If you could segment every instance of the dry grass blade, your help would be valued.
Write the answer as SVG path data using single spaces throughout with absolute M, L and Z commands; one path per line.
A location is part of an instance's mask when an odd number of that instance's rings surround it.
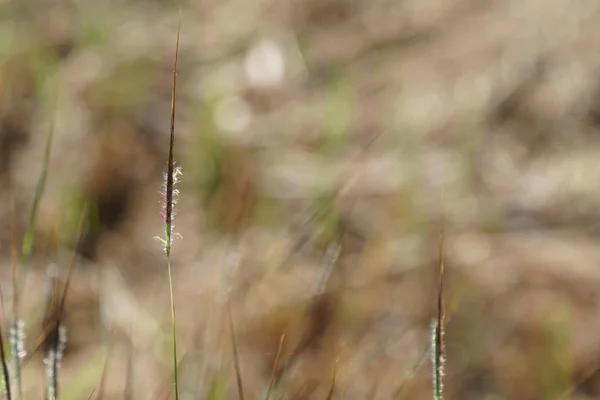
M 445 324 L 444 291 L 444 235 L 442 231 L 441 236 L 439 254 L 437 296 L 437 313 L 436 320 L 433 327 L 433 335 L 432 339 L 433 343 L 433 378 L 434 400 L 443 400 L 443 381 L 445 358 L 444 330 Z
M 230 332 L 230 336 L 233 354 L 235 371 L 236 375 L 236 381 L 237 385 L 238 393 L 240 400 L 244 400 L 243 386 L 241 374 L 237 344 L 234 328 L 234 324 L 229 301 L 227 301 L 227 310 Z
M 290 260 L 311 238 L 315 234 L 311 231 L 310 226 L 314 221 L 318 219 L 323 210 L 331 206 L 340 196 L 342 190 L 342 186 L 337 186 L 334 190 L 325 197 L 321 203 L 314 204 L 307 210 L 308 215 L 301 224 L 299 237 L 290 245 L 283 258 L 279 263 L 279 268 L 287 264 Z M 381 133 L 377 133 L 372 137 L 368 141 L 355 157 L 357 161 L 364 157 L 373 145 L 381 135 Z M 346 180 L 342 179 L 342 183 Z
M 36 354 L 49 339 L 59 328 L 64 312 L 67 297 L 74 269 L 77 263 L 78 257 L 77 253 L 75 253 L 71 261 L 67 274 L 64 288 L 56 306 L 51 311 L 51 315 L 47 316 L 45 325 L 42 333 L 36 343 L 32 352 L 28 353 L 25 361 L 30 360 L 33 355 Z M 81 244 L 84 237 L 84 233 L 86 217 L 88 210 L 87 204 L 85 204 L 82 210 L 78 230 L 77 249 Z
M 64 313 L 66 302 L 67 297 L 72 279 L 73 274 L 78 258 L 78 254 L 75 252 L 72 259 L 68 269 L 65 283 L 58 307 L 56 319 L 56 327 L 58 327 L 60 323 Z M 78 240 L 76 248 L 80 248 L 83 240 L 84 235 L 85 223 L 88 210 L 87 204 L 85 204 L 82 210 L 78 230 Z
M 41 342 L 42 346 L 49 342 L 48 355 L 49 368 L 48 373 L 48 399 L 57 399 L 59 396 L 58 379 L 59 365 L 62 354 L 65 339 L 61 329 L 65 310 L 66 300 L 68 295 L 73 274 L 78 258 L 78 253 L 75 251 L 68 269 L 64 287 L 56 305 L 52 299 L 51 309 L 48 310 L 50 314 L 44 319 L 45 331 L 49 332 L 46 338 L 50 340 Z M 79 224 L 77 249 L 81 245 L 84 235 L 85 223 L 88 210 L 87 204 L 83 207 Z M 55 276 L 55 288 L 54 293 L 58 293 L 58 280 Z
M 334 367 L 334 369 L 331 383 L 330 387 L 326 400 L 332 400 L 335 392 L 335 390 L 337 379 L 338 371 L 339 361 L 337 358 Z
M 370 386 L 368 394 L 366 398 L 370 400 L 374 400 L 377 398 L 377 394 L 379 390 L 381 383 L 384 377 L 387 373 L 389 369 L 389 363 L 386 363 L 378 373 L 372 381 L 372 382 Z
M 408 384 L 412 379 L 415 375 L 417 371 L 423 363 L 427 360 L 431 350 L 428 345 L 420 357 L 414 362 L 410 366 L 405 373 L 399 384 L 393 392 L 392 399 L 396 400 L 399 399 L 402 393 Z
M 301 311 L 309 324 L 308 328 L 300 341 L 296 344 L 289 357 L 281 368 L 278 368 L 275 379 L 275 384 L 278 385 L 284 378 L 287 371 L 291 369 L 300 358 L 306 349 L 307 349 L 324 335 L 331 321 L 335 304 L 335 296 L 331 293 L 327 291 L 327 286 L 333 270 L 338 261 L 342 251 L 342 246 L 338 243 L 332 243 L 328 247 L 319 267 L 319 273 L 315 276 L 314 287 L 311 293 L 311 298 Z
M 269 385 L 265 400 L 269 400 L 276 379 L 278 366 L 279 365 L 279 361 L 283 347 L 284 341 L 286 336 L 286 332 L 285 332 L 281 335 L 277 351 L 273 366 Z

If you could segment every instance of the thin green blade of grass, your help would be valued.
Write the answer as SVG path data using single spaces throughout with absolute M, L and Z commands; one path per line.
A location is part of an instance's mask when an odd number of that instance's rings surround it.
M 159 383 L 154 391 L 154 396 L 153 394 L 151 398 L 154 400 L 161 399 L 170 399 L 173 393 L 172 388 L 173 375 L 169 373 L 169 375 L 164 381 Z M 183 369 L 183 365 L 186 358 L 185 353 L 182 358 L 178 363 L 178 371 L 181 371 Z
M 37 184 L 31 211 L 29 216 L 27 228 L 24 236 L 22 248 L 23 261 L 28 262 L 32 254 L 34 239 L 35 224 L 41 199 L 44 193 L 49 170 L 49 162 L 51 154 L 51 146 L 54 133 L 54 123 L 52 123 L 48 136 L 44 153 L 42 168 Z
M 106 377 L 108 369 L 108 364 L 110 357 L 110 353 L 111 349 L 109 348 L 107 352 L 106 357 L 104 361 L 99 383 L 97 387 L 92 394 L 97 393 L 95 397 L 96 400 L 102 400 L 104 397 L 105 388 L 106 384 Z
M 49 169 L 53 138 L 55 132 L 57 100 L 57 93 L 55 93 L 54 110 L 52 115 L 52 119 L 49 132 L 46 141 L 43 158 L 41 171 L 37 183 L 33 203 L 31 208 L 25 233 L 23 238 L 22 249 L 22 260 L 24 265 L 28 265 L 32 254 L 34 242 L 35 230 L 35 226 L 41 200 L 44 194 L 49 173 Z
M 33 249 L 36 223 L 41 201 L 44 194 L 49 173 L 49 168 L 56 122 L 56 114 L 58 102 L 58 88 L 54 94 L 54 108 L 48 134 L 45 145 L 41 171 L 36 184 L 36 188 L 34 198 L 30 212 L 21 248 L 21 259 L 24 271 L 20 274 L 16 263 L 17 255 L 15 213 L 14 199 L 11 194 L 12 230 L 12 238 L 13 242 L 11 254 L 12 264 L 13 306 L 12 317 L 10 323 L 11 327 L 9 336 L 11 343 L 14 343 L 13 354 L 13 372 L 16 389 L 16 394 L 18 394 L 18 398 L 22 398 L 22 385 L 21 372 L 24 353 L 21 348 L 22 347 L 22 333 L 21 322 L 19 319 L 19 297 L 24 284 Z

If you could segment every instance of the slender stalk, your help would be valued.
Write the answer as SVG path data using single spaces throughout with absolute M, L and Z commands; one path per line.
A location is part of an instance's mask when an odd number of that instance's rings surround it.
M 27 227 L 23 241 L 22 250 L 23 260 L 26 264 L 31 256 L 33 248 L 35 225 L 41 199 L 44 193 L 48 175 L 50 161 L 52 140 L 54 135 L 54 127 L 55 123 L 53 118 L 47 139 L 44 154 L 42 168 L 37 184 L 34 198 L 32 208 L 30 213 Z
M 180 11 L 178 24 L 174 62 L 171 106 L 170 135 L 167 168 L 164 187 L 164 208 L 165 238 L 162 239 L 167 259 L 167 270 L 168 274 L 172 330 L 173 352 L 173 383 L 175 395 L 175 400 L 179 400 L 179 386 L 178 369 L 177 346 L 176 321 L 174 298 L 172 273 L 171 258 L 171 248 L 173 240 L 173 225 L 174 207 L 178 192 L 175 186 L 181 173 L 180 169 L 175 166 L 174 155 L 175 131 L 176 92 L 177 86 L 177 69 L 181 24 L 181 11 Z
M 413 362 L 405 372 L 400 382 L 393 392 L 392 399 L 395 400 L 399 399 L 403 391 L 407 385 L 412 379 L 415 375 L 417 371 L 420 367 L 428 358 L 431 353 L 431 349 L 428 345 L 420 357 Z
M 47 365 L 46 373 L 48 381 L 47 382 L 47 389 L 46 396 L 47 400 L 57 400 L 59 395 L 58 375 L 63 354 L 66 343 L 66 329 L 61 324 L 53 334 L 52 342 L 45 361 Z
M 12 400 L 12 396 L 10 384 L 10 380 L 7 363 L 2 332 L 0 330 L 0 360 L 2 365 L 2 369 L 5 393 L 8 400 Z
M 10 195 L 11 213 L 11 260 L 12 282 L 13 297 L 12 302 L 12 315 L 9 321 L 9 343 L 14 342 L 15 346 L 12 352 L 13 373 L 16 386 L 15 390 L 17 395 L 14 398 L 22 398 L 21 372 L 22 356 L 24 355 L 23 346 L 23 342 L 19 343 L 19 313 L 19 270 L 17 260 L 17 243 L 16 220 L 16 207 L 12 191 Z M 11 337 L 10 332 L 15 332 L 15 337 Z M 13 399 L 9 393 L 8 398 L 11 400 Z
M 86 398 L 89 400 L 91 400 L 93 398 L 96 391 L 96 388 L 94 388 L 90 393 L 90 395 Z
M 45 191 L 49 170 L 53 139 L 55 131 L 57 109 L 58 107 L 58 87 L 54 94 L 54 109 L 52 113 L 52 119 L 50 123 L 50 129 L 46 141 L 42 164 L 42 169 L 38 178 L 34 198 L 30 212 L 27 225 L 22 244 L 21 254 L 24 271 L 23 275 L 18 277 L 17 288 L 20 292 L 24 283 L 25 276 L 28 271 L 28 267 L 30 262 L 33 249 L 36 223 L 41 201 Z
M 236 380 L 239 398 L 240 400 L 244 400 L 243 384 L 242 382 L 241 371 L 238 352 L 233 320 L 231 309 L 229 301 L 226 302 L 229 326 L 231 343 L 233 352 L 234 364 L 236 376 Z
M 32 351 L 26 355 L 25 361 L 31 359 L 33 355 L 37 353 L 41 348 L 50 343 L 53 348 L 60 350 L 66 341 L 66 334 L 62 328 L 62 320 L 66 303 L 67 295 L 69 290 L 72 277 L 78 258 L 76 251 L 69 266 L 64 288 L 59 298 L 57 299 L 58 303 L 55 303 L 56 299 L 52 299 L 53 304 L 48 309 L 49 313 L 44 322 L 43 330 Z M 78 231 L 77 248 L 79 248 L 83 240 L 86 223 L 86 217 L 89 208 L 86 202 L 82 209 L 79 224 Z M 60 339 L 59 346 L 54 346 L 56 338 Z M 58 288 L 54 287 L 54 293 L 58 293 Z
M 57 399 L 59 395 L 58 376 L 60 365 L 67 339 L 66 336 L 66 329 L 62 323 L 64 315 L 66 302 L 70 287 L 74 270 L 78 259 L 78 255 L 76 251 L 71 260 L 67 273 L 65 284 L 57 303 L 51 298 L 51 314 L 47 321 L 45 337 L 39 344 L 42 345 L 47 342 L 48 337 L 51 340 L 47 355 L 47 376 L 48 380 L 47 393 L 47 400 L 53 400 Z M 86 216 L 89 210 L 87 204 L 84 204 L 81 213 L 78 230 L 77 248 L 80 248 L 84 235 L 84 230 L 86 226 Z M 58 292 L 58 281 L 55 277 L 55 286 L 53 290 L 54 294 Z
M 336 359 L 335 364 L 329 391 L 326 400 L 332 400 L 334 396 L 337 379 L 338 371 L 338 367 L 339 361 L 340 360 Z
M 276 355 L 273 366 L 269 385 L 265 400 L 269 400 L 276 378 L 279 361 L 283 347 L 284 342 L 286 334 L 285 330 L 284 333 L 281 335 Z
M 21 370 L 24 356 L 23 343 L 22 323 L 19 319 L 19 295 L 24 285 L 30 262 L 33 249 L 36 223 L 41 201 L 45 191 L 49 170 L 53 139 L 55 130 L 56 120 L 56 111 L 58 107 L 58 86 L 54 94 L 54 109 L 52 113 L 52 119 L 50 123 L 50 128 L 46 140 L 42 164 L 42 168 L 37 183 L 34 198 L 30 212 L 27 225 L 22 244 L 21 251 L 23 273 L 19 273 L 16 262 L 16 239 L 15 226 L 13 225 L 12 281 L 13 289 L 13 314 L 10 323 L 10 332 L 9 336 L 10 342 L 14 344 L 13 355 L 13 360 L 14 376 L 16 389 L 15 398 L 22 398 Z M 15 216 L 14 201 L 11 195 L 11 204 L 13 216 L 13 221 Z
M 432 356 L 433 360 L 433 380 L 434 400 L 443 400 L 443 381 L 445 362 L 445 349 L 444 336 L 445 318 L 444 295 L 444 264 L 443 260 L 444 256 L 444 237 L 442 232 L 439 253 L 438 278 L 437 303 L 437 312 L 436 319 L 433 324 L 432 331 L 433 352 Z
M 173 351 L 173 370 L 174 380 L 173 384 L 175 393 L 175 400 L 179 400 L 178 391 L 178 371 L 177 344 L 176 323 L 175 308 L 174 303 L 173 288 L 171 268 L 171 263 L 169 258 L 168 263 L 169 287 L 170 293 L 171 311 L 172 329 Z

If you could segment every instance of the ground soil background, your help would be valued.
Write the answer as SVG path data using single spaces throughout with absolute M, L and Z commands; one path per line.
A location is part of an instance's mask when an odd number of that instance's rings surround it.
M 292 399 L 324 399 L 337 369 L 335 399 L 431 399 L 430 324 L 435 314 L 436 272 L 442 230 L 445 243 L 447 330 L 446 398 L 451 399 L 600 399 L 600 245 L 600 4 L 587 0 L 454 0 L 382 0 L 72 1 L 4 0 L 0 4 L 0 278 L 5 316 L 12 307 L 11 250 L 20 249 L 41 170 L 48 136 L 53 132 L 47 183 L 36 222 L 34 250 L 21 305 L 30 353 L 40 332 L 49 275 L 63 279 L 74 252 L 79 256 L 67 304 L 68 342 L 60 377 L 62 398 L 86 398 L 101 386 L 104 398 L 162 399 L 170 397 L 169 302 L 165 258 L 158 237 L 163 231 L 159 200 L 167 152 L 173 63 L 178 16 L 181 8 L 181 35 L 176 122 L 176 159 L 183 169 L 175 226 L 181 237 L 174 242 L 174 287 L 179 331 L 183 396 L 193 398 L 237 398 L 226 304 L 232 309 L 246 398 L 260 398 L 267 387 L 281 335 L 286 332 L 280 363 L 287 366 L 281 396 Z M 33 354 L 24 377 L 24 398 L 39 398 L 43 392 L 43 356 Z M 76 221 L 83 201 L 91 205 L 82 242 L 75 246 Z

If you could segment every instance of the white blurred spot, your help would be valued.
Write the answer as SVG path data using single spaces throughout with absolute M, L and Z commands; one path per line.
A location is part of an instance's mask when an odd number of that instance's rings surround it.
M 50 279 L 54 279 L 59 277 L 59 269 L 58 265 L 54 263 L 50 263 L 46 268 L 46 273 L 48 278 Z
M 249 83 L 254 86 L 267 87 L 277 86 L 281 83 L 284 77 L 285 69 L 285 62 L 283 54 L 278 44 L 271 40 L 266 39 L 261 41 L 251 48 L 247 54 L 245 60 L 245 69 L 246 77 Z
M 232 133 L 239 133 L 248 127 L 252 119 L 252 113 L 248 104 L 243 100 L 237 97 L 230 97 L 225 99 L 216 107 L 215 116 L 215 120 L 218 127 L 224 131 Z

